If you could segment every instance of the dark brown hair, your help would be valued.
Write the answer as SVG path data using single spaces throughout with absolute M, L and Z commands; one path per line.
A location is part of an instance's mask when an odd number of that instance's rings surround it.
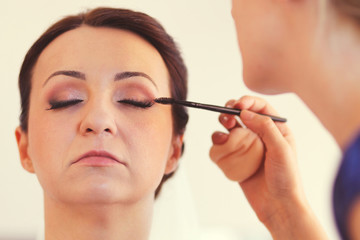
M 358 0 L 332 0 L 332 2 L 338 11 L 352 18 L 358 22 L 356 23 L 360 23 L 360 1 Z
M 41 53 L 55 38 L 68 31 L 78 28 L 83 25 L 95 27 L 107 27 L 117 29 L 127 30 L 139 35 L 155 47 L 162 57 L 167 67 L 170 77 L 170 84 L 171 96 L 176 99 L 185 100 L 187 95 L 187 70 L 177 46 L 172 37 L 168 35 L 164 29 L 157 20 L 143 13 L 125 9 L 103 8 L 97 8 L 87 12 L 76 15 L 66 17 L 57 22 L 48 29 L 42 35 L 32 46 L 27 53 L 22 65 L 19 76 L 19 87 L 21 99 L 21 106 L 20 125 L 23 131 L 27 132 L 28 128 L 28 119 L 30 102 L 31 82 L 33 69 Z M 172 108 L 172 113 L 174 125 L 174 134 L 180 135 L 184 133 L 188 118 L 187 110 L 183 107 L 174 105 Z M 163 182 L 173 175 L 173 173 L 164 176 L 155 193 L 155 198 L 158 194 Z

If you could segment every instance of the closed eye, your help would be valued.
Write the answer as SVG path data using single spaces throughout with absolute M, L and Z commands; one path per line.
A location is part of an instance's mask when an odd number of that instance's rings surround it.
M 120 103 L 127 104 L 135 107 L 144 108 L 144 109 L 147 108 L 151 108 L 149 107 L 153 106 L 154 102 L 152 101 L 142 101 L 131 99 L 124 99 L 117 101 Z
M 61 101 L 57 101 L 53 100 L 49 101 L 49 103 L 51 107 L 45 110 L 52 110 L 64 108 L 74 105 L 78 104 L 79 103 L 84 101 L 80 99 L 70 99 L 72 100 Z

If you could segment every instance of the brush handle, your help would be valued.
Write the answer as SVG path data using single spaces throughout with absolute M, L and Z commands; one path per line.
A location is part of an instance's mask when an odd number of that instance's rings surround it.
M 173 104 L 179 104 L 185 106 L 196 108 L 204 109 L 206 110 L 218 112 L 228 114 L 237 115 L 239 116 L 242 110 L 233 108 L 224 107 L 213 105 L 199 103 L 186 101 L 182 100 L 177 100 L 173 99 Z M 286 119 L 281 117 L 265 114 L 257 113 L 257 114 L 269 117 L 274 121 L 281 122 L 285 122 L 288 120 Z

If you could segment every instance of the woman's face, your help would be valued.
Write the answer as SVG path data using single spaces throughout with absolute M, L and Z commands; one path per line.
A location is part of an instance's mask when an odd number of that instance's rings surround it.
M 30 100 L 28 134 L 17 130 L 17 135 L 22 163 L 27 170 L 35 172 L 46 196 L 58 201 L 87 203 L 110 202 L 134 202 L 146 196 L 153 198 L 155 190 L 164 174 L 175 170 L 180 153 L 181 136 L 173 136 L 173 121 L 170 107 L 157 104 L 151 105 L 151 100 L 157 97 L 170 97 L 169 74 L 162 58 L 155 48 L 143 39 L 131 32 L 108 28 L 96 28 L 84 26 L 62 34 L 47 46 L 40 56 L 33 70 L 32 85 Z
M 286 91 L 285 87 L 289 78 L 288 72 L 289 66 L 289 56 L 296 56 L 296 54 L 288 55 L 289 51 L 288 46 L 290 42 L 291 47 L 296 46 L 289 37 L 288 27 L 291 27 L 291 23 L 288 18 L 288 14 L 284 3 L 262 0 L 232 0 L 232 13 L 236 28 L 239 46 L 242 57 L 243 65 L 243 76 L 245 84 L 251 89 L 255 91 L 268 94 L 272 94 Z

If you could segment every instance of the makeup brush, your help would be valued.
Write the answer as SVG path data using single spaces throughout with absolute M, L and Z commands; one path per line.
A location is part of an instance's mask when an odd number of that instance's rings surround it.
M 153 100 L 157 103 L 164 104 L 176 104 L 194 108 L 198 108 L 222 113 L 230 114 L 239 116 L 242 110 L 240 109 L 231 108 L 218 106 L 214 105 L 204 104 L 200 103 L 181 100 L 177 100 L 172 98 L 163 97 L 161 98 L 157 98 Z M 269 117 L 274 121 L 282 122 L 286 122 L 288 120 L 285 118 L 270 115 L 257 113 L 257 114 Z

